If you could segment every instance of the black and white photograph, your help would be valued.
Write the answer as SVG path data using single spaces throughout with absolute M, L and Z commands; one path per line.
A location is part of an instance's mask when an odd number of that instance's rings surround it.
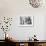
M 19 22 L 20 26 L 33 26 L 33 18 L 34 20 L 33 16 L 20 16 L 20 18 Z

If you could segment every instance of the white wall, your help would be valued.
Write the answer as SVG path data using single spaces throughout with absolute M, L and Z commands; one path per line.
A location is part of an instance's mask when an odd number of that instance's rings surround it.
M 46 17 L 45 15 L 45 19 L 44 30 L 44 39 L 46 39 Z
M 31 38 L 35 33 L 37 35 L 37 39 L 42 40 L 44 40 L 44 31 L 45 27 L 44 29 L 45 25 L 44 27 L 45 22 L 44 19 L 46 17 L 42 16 L 34 16 L 34 26 L 30 27 L 31 26 L 26 27 L 22 27 L 18 25 L 19 20 L 18 22 L 18 16 L 13 16 L 15 17 L 11 17 L 13 18 L 12 22 L 12 26 L 10 27 L 10 31 L 7 32 L 10 33 L 12 36 L 16 38 L 16 40 L 28 40 L 30 36 Z M 0 40 L 1 39 L 5 37 L 0 36 Z M 2 30 L 0 29 L 3 34 L 4 34 Z M 2 18 L 3 18 L 3 17 L 2 16 Z M 0 34 L 1 34 L 1 33 L 0 32 Z
M 12 35 L 16 37 L 16 38 L 20 40 L 21 38 L 21 40 L 28 39 L 29 35 L 30 37 L 33 36 L 35 34 L 36 34 L 38 39 L 43 40 L 41 39 L 45 39 L 44 36 L 44 32 L 46 34 L 44 31 L 45 31 L 45 27 L 44 29 L 45 25 L 44 27 L 45 23 L 45 20 L 44 22 L 45 18 L 43 15 L 46 15 L 46 8 L 33 8 L 27 3 L 29 3 L 28 0 L 0 0 L 0 16 L 4 16 L 8 17 L 6 16 L 13 17 L 13 21 L 11 29 L 9 32 L 13 34 Z M 19 27 L 17 24 L 17 17 L 20 15 L 29 15 L 34 16 L 34 26 L 32 27 Z M 2 35 L 1 38 L 0 39 L 2 39 Z M 25 3 L 25 1 L 26 1 L 26 2 Z M 1 33 L 0 32 L 0 34 L 1 34 Z
M 39 15 L 37 14 L 41 15 L 45 15 L 46 13 L 46 8 L 32 8 L 29 4 L 28 0 L 0 0 L 0 15 L 3 16 L 14 16 L 22 14 L 32 14 L 30 15 L 34 14 L 32 15 Z
M 28 37 L 32 37 L 35 33 L 36 34 L 38 39 L 40 40 L 44 40 L 44 16 L 34 16 L 34 26 L 32 27 L 19 27 L 19 25 L 14 25 L 17 24 L 17 23 L 18 22 L 16 17 L 16 21 L 14 17 L 12 28 L 10 32 L 11 32 L 13 36 L 14 36 L 19 40 L 26 40 L 30 38 Z

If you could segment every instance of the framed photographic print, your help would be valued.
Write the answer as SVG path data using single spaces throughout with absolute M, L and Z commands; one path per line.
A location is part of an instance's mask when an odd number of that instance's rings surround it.
M 19 26 L 33 26 L 34 20 L 34 16 L 19 16 Z

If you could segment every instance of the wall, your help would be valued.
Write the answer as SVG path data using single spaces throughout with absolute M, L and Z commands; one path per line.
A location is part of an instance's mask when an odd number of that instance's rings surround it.
M 18 40 L 28 40 L 29 38 L 30 36 L 30 38 L 35 34 L 37 37 L 37 39 L 42 40 L 44 40 L 44 28 L 45 30 L 44 25 L 45 23 L 44 18 L 46 17 L 42 16 L 34 16 L 34 26 L 30 27 L 31 26 L 23 27 L 19 26 L 18 24 L 19 20 L 18 22 L 18 16 L 14 16 L 12 22 L 12 26 L 10 27 L 10 31 L 7 32 L 11 34 L 9 35 L 11 35 L 17 39 Z M 1 39 L 5 37 L 0 36 L 0 40 Z M 0 31 L 4 34 L 2 30 L 0 28 Z M 1 34 L 1 33 L 0 32 L 0 34 Z
M 46 39 L 46 17 L 45 15 L 45 19 L 44 30 L 44 39 Z
M 21 27 L 18 25 L 17 24 L 18 21 L 16 17 L 16 21 L 14 17 L 14 19 L 11 31 L 10 31 L 14 37 L 15 36 L 17 39 L 21 40 L 25 40 L 29 39 L 29 36 L 31 38 L 35 33 L 37 35 L 37 39 L 42 40 L 44 40 L 44 16 L 34 16 L 34 26 L 32 27 L 28 26 L 30 27 Z M 13 33 L 13 31 L 14 31 L 14 32 Z
M 26 14 L 37 15 L 45 15 L 46 13 L 46 8 L 32 8 L 29 4 L 28 0 L 0 0 L 0 15 L 3 16 L 14 16 L 22 14 Z
M 22 40 L 29 39 L 27 38 L 34 36 L 32 35 L 36 34 L 38 39 L 41 40 L 45 39 L 44 36 L 45 31 L 44 33 L 45 27 L 44 29 L 45 25 L 44 27 L 45 23 L 45 20 L 44 22 L 45 18 L 43 15 L 46 15 L 46 9 L 44 8 L 33 8 L 27 3 L 29 3 L 28 0 L 0 0 L 0 16 L 7 16 L 5 17 L 9 16 L 7 17 L 13 17 L 13 22 L 11 28 L 9 32 L 10 33 L 14 36 L 16 37 L 16 39 Z M 32 27 L 20 27 L 16 24 L 20 21 L 17 21 L 17 17 L 20 15 L 29 15 L 34 16 L 34 26 Z M 2 35 L 0 38 L 1 39 L 2 39 Z M 26 2 L 25 3 L 25 1 L 26 1 Z M 0 34 L 1 34 L 1 33 L 0 32 Z

